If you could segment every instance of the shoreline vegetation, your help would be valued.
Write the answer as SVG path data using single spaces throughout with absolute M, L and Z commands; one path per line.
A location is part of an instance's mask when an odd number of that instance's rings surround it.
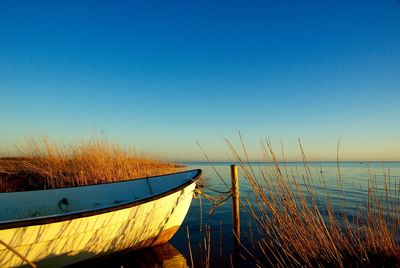
M 241 232 L 246 242 L 241 244 L 241 256 L 256 267 L 400 267 L 400 182 L 384 171 L 384 179 L 378 181 L 374 174 L 369 173 L 367 190 L 360 187 L 344 188 L 340 172 L 339 161 L 337 161 L 337 188 L 327 187 L 323 172 L 312 172 L 301 144 L 300 148 L 305 175 L 300 174 L 288 168 L 282 151 L 282 162 L 278 158 L 269 141 L 261 143 L 265 166 L 253 166 L 247 155 L 246 148 L 241 138 L 242 154 L 227 140 L 226 141 L 235 162 L 240 166 L 240 172 L 252 189 L 251 195 L 241 199 L 241 210 L 245 217 Z M 5 156 L 0 159 L 0 192 L 46 189 L 103 183 L 159 175 L 176 171 L 185 165 L 164 162 L 139 155 L 133 150 L 123 150 L 119 145 L 111 144 L 104 139 L 97 139 L 73 145 L 58 145 L 44 136 L 40 139 L 29 139 L 24 147 L 18 147 L 18 156 Z M 203 229 L 204 247 L 200 245 L 199 254 L 201 261 L 197 264 L 201 267 L 212 267 L 213 261 L 210 257 L 211 244 L 210 227 Z M 189 236 L 187 232 L 192 267 L 194 266 Z M 362 198 L 357 200 L 351 197 L 362 194 Z
M 111 144 L 104 138 L 98 138 L 88 141 L 81 141 L 77 144 L 61 145 L 49 140 L 45 135 L 39 138 L 31 138 L 26 141 L 26 144 L 17 147 L 17 156 L 3 154 L 0 158 L 0 192 L 7 192 L 48 189 L 79 186 L 111 182 L 160 175 L 168 173 L 172 173 L 185 166 L 184 165 L 160 161 L 146 156 L 140 155 L 133 150 L 124 150 L 117 144 Z
M 253 161 L 249 159 L 245 144 L 239 132 L 241 146 L 235 147 L 229 140 L 225 139 L 228 148 L 232 155 L 232 162 L 211 162 L 203 149 L 203 154 L 228 191 L 226 194 L 222 191 L 218 194 L 208 191 L 205 196 L 213 194 L 209 199 L 218 201 L 211 205 L 211 212 L 223 204 L 229 196 L 231 189 L 216 168 L 219 163 L 238 165 L 240 176 L 245 179 L 252 190 L 241 196 L 240 202 L 242 218 L 240 247 L 239 255 L 236 249 L 231 247 L 229 258 L 231 267 L 241 267 L 241 264 L 253 267 L 400 267 L 400 180 L 382 165 L 382 173 L 378 176 L 370 170 L 369 166 L 365 164 L 366 176 L 362 187 L 360 181 L 352 180 L 341 174 L 340 163 L 347 163 L 339 160 L 339 143 L 337 150 L 337 161 L 331 163 L 336 163 L 336 181 L 325 177 L 322 167 L 311 166 L 305 154 L 300 140 L 299 142 L 302 162 L 296 161 L 300 165 L 292 169 L 290 161 L 286 161 L 283 145 L 280 158 L 276 154 L 269 140 L 261 141 L 262 161 Z M 211 239 L 209 229 L 206 224 L 201 232 L 205 241 L 194 251 L 200 267 L 213 267 L 219 261 L 210 256 L 210 251 L 217 251 L 218 237 Z M 187 230 L 191 261 L 193 265 L 189 234 Z M 220 239 L 219 244 L 221 258 L 222 254 Z M 221 228 L 218 234 L 221 238 Z M 367 161 L 361 163 L 372 163 Z
M 244 228 L 250 243 L 249 247 L 242 246 L 242 252 L 259 267 L 269 266 L 274 267 L 400 267 L 400 185 L 398 179 L 392 179 L 389 172 L 384 172 L 384 178 L 379 182 L 374 174 L 369 173 L 367 189 L 359 189 L 353 185 L 352 189 L 345 189 L 340 172 L 339 160 L 337 163 L 337 189 L 327 187 L 323 172 L 312 173 L 300 142 L 300 149 L 305 175 L 300 175 L 286 166 L 283 151 L 282 154 L 283 160 L 279 161 L 269 141 L 262 142 L 261 146 L 265 162 L 273 163 L 257 170 L 249 160 L 244 142 L 240 136 L 243 153 L 239 153 L 237 149 L 226 139 L 227 144 L 231 152 L 238 163 L 242 174 L 252 188 L 252 199 L 247 198 L 243 199 L 241 205 L 249 226 Z M 351 198 L 362 192 L 362 199 L 356 201 Z

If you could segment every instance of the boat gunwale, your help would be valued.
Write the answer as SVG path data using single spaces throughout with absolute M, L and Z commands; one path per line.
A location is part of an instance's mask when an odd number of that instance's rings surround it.
M 27 218 L 9 221 L 0 221 L 0 230 L 33 226 L 38 225 L 48 224 L 71 220 L 81 218 L 93 216 L 128 208 L 136 206 L 159 199 L 179 191 L 196 182 L 200 177 L 202 173 L 202 169 L 194 169 L 180 172 L 142 178 L 128 180 L 83 186 L 71 187 L 67 187 L 45 190 L 37 190 L 40 191 L 49 191 L 68 188 L 77 188 L 111 184 L 115 184 L 139 180 L 144 180 L 168 176 L 197 171 L 197 173 L 189 180 L 178 186 L 154 195 L 137 200 L 128 201 L 123 203 L 105 207 L 66 213 L 62 214 L 56 214 L 33 218 Z

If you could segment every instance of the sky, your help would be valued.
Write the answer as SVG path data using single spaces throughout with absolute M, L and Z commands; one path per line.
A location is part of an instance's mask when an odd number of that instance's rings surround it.
M 105 134 L 112 142 L 133 146 L 139 150 L 163 159 L 178 161 L 205 160 L 197 142 L 201 145 L 212 160 L 230 160 L 230 152 L 223 138 L 229 139 L 236 147 L 240 145 L 239 130 L 253 160 L 261 159 L 260 139 L 270 139 L 278 153 L 283 143 L 287 160 L 299 160 L 299 138 L 310 161 L 336 160 L 337 143 L 340 137 L 340 160 L 400 160 L 400 0 L 382 0 L 226 1 L 34 1 L 0 0 L 0 151 L 12 152 L 14 146 L 29 137 L 45 134 L 54 139 L 69 142 Z

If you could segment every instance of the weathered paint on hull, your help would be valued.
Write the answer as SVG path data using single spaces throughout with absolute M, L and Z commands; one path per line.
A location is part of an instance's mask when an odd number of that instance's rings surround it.
M 88 217 L 73 219 L 68 221 L 10 229 L 0 230 L 0 238 L 24 256 L 29 260 L 38 263 L 40 267 L 66 265 L 98 255 L 130 248 L 142 248 L 166 242 L 172 237 L 181 224 L 188 211 L 192 198 L 195 183 L 193 183 L 179 191 L 155 200 L 132 207 Z M 0 244 L 0 267 L 14 267 L 26 264 L 21 259 Z

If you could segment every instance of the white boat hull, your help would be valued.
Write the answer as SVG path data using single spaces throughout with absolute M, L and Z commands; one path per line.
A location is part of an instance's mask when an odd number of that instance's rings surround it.
M 142 248 L 166 242 L 172 237 L 184 220 L 190 205 L 195 187 L 194 181 L 177 191 L 140 204 L 85 217 L 74 218 L 67 220 L 0 230 L 0 239 L 31 261 L 38 263 L 40 267 L 45 266 L 63 266 L 101 254 L 104 254 L 129 248 Z M 0 244 L 0 267 L 14 267 L 26 264 L 23 260 L 8 249 Z

